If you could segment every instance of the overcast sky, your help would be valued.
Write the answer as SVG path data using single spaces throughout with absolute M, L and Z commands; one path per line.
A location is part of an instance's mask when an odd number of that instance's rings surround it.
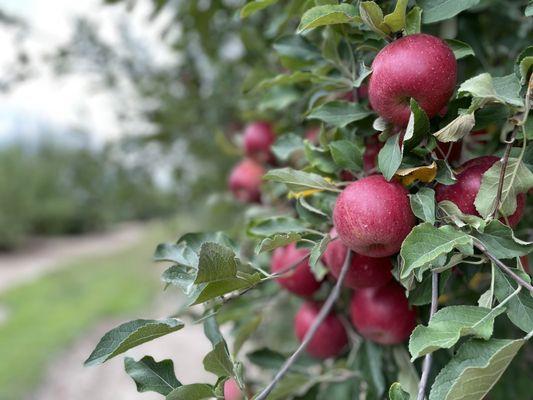
M 43 127 L 49 127 L 65 131 L 72 127 L 79 127 L 90 132 L 92 141 L 98 143 L 118 137 L 123 131 L 118 123 L 114 109 L 117 99 L 115 92 L 96 91 L 87 76 L 77 74 L 59 78 L 52 73 L 45 63 L 37 66 L 37 76 L 21 84 L 8 93 L 0 93 L 0 142 L 10 140 L 15 136 L 32 136 Z M 25 20 L 30 28 L 26 47 L 31 54 L 41 56 L 67 41 L 72 33 L 74 18 L 81 16 L 86 17 L 97 24 L 99 34 L 111 43 L 118 43 L 120 37 L 118 31 L 121 22 L 126 21 L 133 35 L 149 49 L 154 63 L 172 63 L 175 56 L 169 52 L 158 35 L 168 19 L 169 15 L 162 14 L 155 23 L 147 20 L 150 2 L 139 0 L 134 12 L 128 12 L 122 5 L 114 6 L 104 6 L 100 0 L 0 0 L 0 9 Z M 13 30 L 0 26 L 0 66 L 4 66 L 12 61 L 16 53 L 13 38 Z

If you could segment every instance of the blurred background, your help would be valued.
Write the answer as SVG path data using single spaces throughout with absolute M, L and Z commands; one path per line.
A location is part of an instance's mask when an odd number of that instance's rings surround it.
M 162 270 L 150 261 L 157 242 L 175 240 L 181 232 L 232 228 L 239 208 L 226 192 L 226 172 L 239 157 L 238 136 L 246 120 L 262 117 L 295 101 L 295 93 L 275 93 L 260 100 L 241 96 L 244 79 L 252 71 L 259 77 L 270 61 L 264 59 L 265 38 L 274 37 L 283 20 L 266 27 L 259 15 L 243 26 L 237 12 L 245 1 L 231 0 L 168 1 L 164 0 L 53 0 L 0 0 L 0 399 L 151 399 L 151 394 L 138 394 L 118 358 L 100 368 L 83 369 L 82 363 L 104 332 L 130 318 L 167 316 L 181 306 L 178 292 L 169 290 L 163 293 L 158 277 Z M 200 380 L 201 360 L 208 348 L 200 328 L 186 328 L 179 338 L 180 344 L 172 342 L 172 336 L 141 347 L 132 356 L 148 353 L 157 358 L 179 355 L 178 375 L 184 384 Z M 188 339 L 193 346 L 182 345 Z M 215 381 L 214 375 L 203 380 Z

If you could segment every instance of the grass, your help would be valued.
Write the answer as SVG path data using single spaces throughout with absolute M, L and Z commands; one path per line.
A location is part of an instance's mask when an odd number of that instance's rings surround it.
M 140 242 L 125 250 L 106 256 L 86 258 L 70 262 L 63 268 L 36 281 L 13 289 L 0 296 L 0 305 L 8 309 L 8 319 L 0 325 L 0 400 L 16 400 L 21 399 L 35 388 L 43 376 L 47 363 L 70 343 L 100 321 L 108 317 L 131 313 L 150 304 L 160 287 L 156 274 L 150 274 L 153 269 L 150 258 L 157 241 L 163 241 L 174 236 L 161 224 L 152 224 Z

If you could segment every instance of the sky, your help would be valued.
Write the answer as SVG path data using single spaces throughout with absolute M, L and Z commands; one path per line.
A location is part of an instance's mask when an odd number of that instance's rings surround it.
M 121 104 L 124 108 L 133 110 L 136 105 L 126 86 L 119 89 L 122 93 L 111 90 L 95 90 L 94 78 L 82 73 L 75 73 L 61 78 L 54 74 L 46 63 L 37 63 L 34 76 L 5 93 L 0 92 L 0 143 L 23 139 L 31 140 L 44 131 L 53 131 L 61 137 L 74 129 L 90 131 L 90 142 L 97 145 L 117 138 L 126 132 L 117 119 L 116 106 L 118 97 L 123 101 L 131 100 L 131 104 Z M 162 42 L 159 35 L 171 16 L 163 12 L 154 23 L 147 18 L 150 11 L 149 0 L 138 0 L 133 12 L 128 12 L 122 4 L 110 6 L 103 5 L 103 0 L 0 0 L 0 9 L 25 21 L 30 31 L 24 45 L 29 53 L 41 57 L 69 40 L 73 30 L 73 20 L 81 15 L 97 24 L 99 34 L 110 43 L 119 44 L 119 27 L 125 23 L 137 41 L 151 51 L 150 58 L 156 64 L 173 64 L 175 57 Z M 15 31 L 0 25 L 0 70 L 8 69 L 17 53 Z M 137 121 L 133 112 L 130 134 L 141 134 L 150 128 Z

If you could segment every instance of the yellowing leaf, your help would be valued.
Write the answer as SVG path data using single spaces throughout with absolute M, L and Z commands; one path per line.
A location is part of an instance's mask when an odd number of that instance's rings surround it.
M 437 172 L 437 166 L 435 162 L 427 166 L 422 166 L 410 168 L 399 169 L 396 171 L 395 178 L 401 182 L 404 186 L 408 186 L 417 180 L 427 183 L 432 182 L 436 178 Z

